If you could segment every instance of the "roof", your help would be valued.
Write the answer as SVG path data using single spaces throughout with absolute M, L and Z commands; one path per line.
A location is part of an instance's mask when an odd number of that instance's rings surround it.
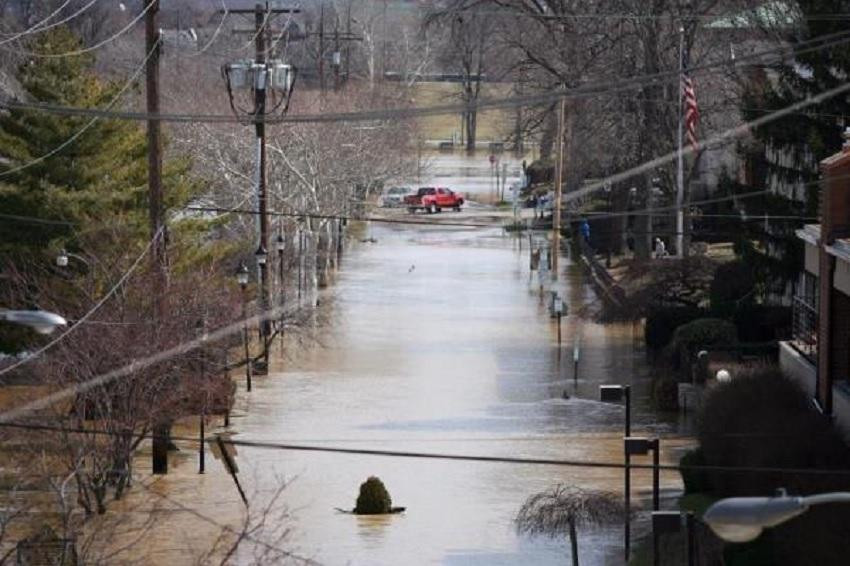
M 850 238 L 838 238 L 830 245 L 826 246 L 826 252 L 831 255 L 850 264 Z M 818 247 L 821 234 L 821 228 L 820 224 L 809 224 L 800 229 L 795 230 L 797 237 L 803 240 L 808 244 Z
M 770 2 L 766 2 L 757 7 L 745 10 L 736 14 L 720 17 L 704 26 L 709 29 L 743 29 L 767 27 L 772 28 L 779 28 L 794 27 L 802 21 L 803 15 L 794 3 L 776 0 Z
M 850 263 L 850 239 L 845 238 L 835 239 L 832 245 L 826 247 L 826 251 L 831 255 L 846 262 Z
M 814 246 L 817 246 L 820 239 L 821 228 L 819 224 L 807 224 L 801 229 L 797 229 L 795 232 L 797 237 Z

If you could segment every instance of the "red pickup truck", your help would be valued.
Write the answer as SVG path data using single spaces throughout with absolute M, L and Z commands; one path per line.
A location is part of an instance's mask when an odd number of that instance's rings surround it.
M 439 187 L 425 187 L 419 189 L 415 195 L 409 195 L 404 198 L 404 204 L 410 213 L 414 213 L 418 210 L 424 210 L 430 213 L 439 213 L 444 208 L 451 208 L 456 211 L 460 211 L 464 201 L 463 197 L 447 188 Z

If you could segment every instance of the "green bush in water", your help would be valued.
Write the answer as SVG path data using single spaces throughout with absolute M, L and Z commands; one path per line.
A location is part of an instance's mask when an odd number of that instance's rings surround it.
M 391 498 L 383 482 L 377 477 L 371 476 L 361 485 L 354 512 L 357 514 L 385 514 L 390 512 L 392 504 Z

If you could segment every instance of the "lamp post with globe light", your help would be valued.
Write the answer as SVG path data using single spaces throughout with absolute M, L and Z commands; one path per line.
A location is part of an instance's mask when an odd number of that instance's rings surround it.
M 236 278 L 241 290 L 242 300 L 243 339 L 244 352 L 246 367 L 246 383 L 247 391 L 250 392 L 252 388 L 251 373 L 251 366 L 248 342 L 248 334 L 246 296 L 246 290 L 249 279 L 249 272 L 247 266 L 242 262 L 236 272 Z

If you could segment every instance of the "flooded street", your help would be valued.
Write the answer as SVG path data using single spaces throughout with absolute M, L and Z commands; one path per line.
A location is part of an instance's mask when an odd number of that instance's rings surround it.
M 564 322 L 564 347 L 559 364 L 555 327 L 528 272 L 527 245 L 520 253 L 515 240 L 497 229 L 373 225 L 368 228 L 376 243 L 355 245 L 345 256 L 336 283 L 322 295 L 320 308 L 330 322 L 317 345 L 308 345 L 276 363 L 269 376 L 256 378 L 251 395 L 241 390 L 231 429 L 239 440 L 439 453 L 622 462 L 622 407 L 597 402 L 600 383 L 632 383 L 636 399 L 634 434 L 675 433 L 675 425 L 658 421 L 649 408 L 644 354 L 636 345 L 640 329 L 630 325 L 600 326 L 570 315 Z M 516 536 L 512 520 L 526 496 L 559 483 L 622 493 L 623 471 L 299 452 L 239 447 L 240 477 L 251 500 L 262 501 L 284 477 L 291 482 L 283 496 L 292 514 L 291 550 L 325 564 L 563 564 L 569 554 L 568 541 Z M 237 522 L 241 504 L 231 480 L 208 454 L 206 475 L 196 475 L 197 455 L 187 446 L 174 472 L 156 482 L 156 490 L 222 521 Z M 364 519 L 333 510 L 353 507 L 359 485 L 370 475 L 381 477 L 397 505 L 408 507 L 404 515 Z M 580 532 L 582 564 L 622 563 L 622 523 Z M 595 298 L 576 267 L 567 261 L 564 284 L 571 309 Z M 638 499 L 648 498 L 649 472 L 632 472 Z M 187 539 L 168 527 L 157 538 L 171 539 L 168 548 L 184 548 Z M 572 348 L 577 332 L 581 335 L 579 378 L 573 376 Z M 183 532 L 197 520 L 186 514 L 176 516 Z M 665 488 L 681 485 L 674 473 L 662 476 Z M 671 460 L 670 444 L 663 447 L 662 460 Z

